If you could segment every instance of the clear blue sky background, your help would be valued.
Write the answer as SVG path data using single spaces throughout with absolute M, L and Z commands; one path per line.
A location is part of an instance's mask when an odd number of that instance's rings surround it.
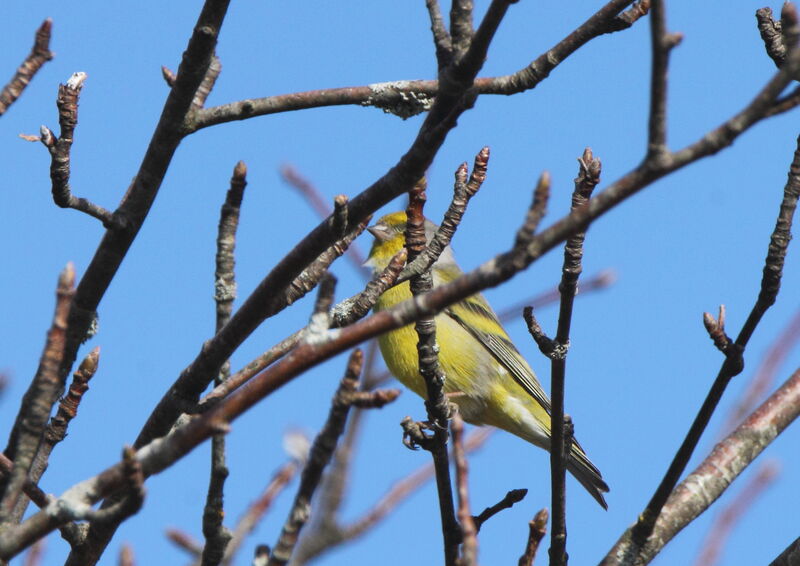
M 613 268 L 620 279 L 610 290 L 580 298 L 575 312 L 567 382 L 567 411 L 573 415 L 580 440 L 611 485 L 605 513 L 571 480 L 569 484 L 569 549 L 574 565 L 596 562 L 644 507 L 722 362 L 701 325 L 701 314 L 727 304 L 730 331 L 737 331 L 757 296 L 763 260 L 798 132 L 796 112 L 760 124 L 719 155 L 662 180 L 594 224 L 586 242 L 585 274 Z M 280 182 L 278 167 L 291 162 L 328 197 L 357 194 L 393 165 L 415 136 L 422 117 L 402 121 L 372 108 L 338 107 L 272 116 L 214 127 L 186 139 L 178 150 L 152 212 L 100 307 L 100 332 L 82 351 L 101 345 L 101 365 L 66 441 L 57 447 L 42 488 L 54 494 L 114 463 L 165 390 L 213 332 L 214 244 L 218 213 L 234 163 L 244 159 L 250 170 L 237 247 L 237 274 L 242 298 L 318 219 L 304 200 Z M 0 403 L 0 430 L 8 431 L 29 378 L 33 375 L 52 314 L 55 280 L 68 260 L 82 275 L 103 233 L 98 221 L 51 203 L 47 150 L 17 138 L 46 124 L 57 131 L 56 86 L 76 71 L 87 71 L 72 157 L 72 186 L 77 194 L 114 209 L 137 169 L 167 94 L 159 66 L 177 67 L 201 2 L 39 3 L 7 2 L 0 71 L 9 77 L 30 48 L 34 30 L 46 16 L 54 19 L 52 48 L 57 54 L 0 122 L 3 263 L 0 365 L 12 380 Z M 645 148 L 649 67 L 649 21 L 641 20 L 633 29 L 601 38 L 580 50 L 533 91 L 512 97 L 483 97 L 460 121 L 431 168 L 428 214 L 439 217 L 449 199 L 454 168 L 488 144 L 492 151 L 489 175 L 453 243 L 464 268 L 471 268 L 509 247 L 541 170 L 553 173 L 553 196 L 547 223 L 566 213 L 580 152 L 589 145 L 604 162 L 601 189 L 639 163 Z M 436 76 L 424 2 L 269 2 L 233 1 L 218 47 L 224 70 L 208 104 L 296 91 Z M 670 3 L 667 23 L 686 37 L 673 54 L 670 76 L 670 144 L 673 149 L 690 143 L 743 107 L 775 71 L 758 35 L 753 14 L 766 0 L 740 2 Z M 313 432 L 322 424 L 346 360 L 340 357 L 283 388 L 234 424 L 229 440 L 231 473 L 226 494 L 229 525 L 286 458 L 281 445 L 283 432 L 293 426 Z M 471 461 L 472 505 L 478 510 L 497 501 L 509 488 L 529 487 L 526 501 L 490 521 L 480 535 L 482 564 L 513 564 L 523 549 L 530 517 L 549 502 L 547 454 L 507 434 L 498 434 Z M 145 509 L 121 528 L 103 563 L 113 565 L 121 541 L 132 543 L 139 564 L 182 563 L 188 558 L 164 539 L 164 527 L 180 527 L 198 536 L 206 485 L 207 447 L 201 447 L 168 472 L 150 479 Z M 794 426 L 759 458 L 780 461 L 781 477 L 744 517 L 722 559 L 726 565 L 767 563 L 795 538 L 800 463 Z M 318 564 L 438 564 L 441 548 L 434 489 L 428 485 L 363 540 L 329 554 Z M 428 454 L 408 452 L 401 444 L 399 422 L 404 415 L 424 416 L 421 400 L 406 392 L 396 404 L 370 414 L 344 517 L 357 517 L 396 480 L 428 461 Z M 490 51 L 482 76 L 516 72 L 584 20 L 600 3 L 522 2 L 512 6 Z M 797 248 L 790 249 L 782 293 L 750 344 L 745 373 L 734 382 L 700 447 L 708 451 L 729 407 L 798 306 L 799 273 Z M 552 253 L 488 297 L 497 310 L 552 286 L 559 276 L 560 252 Z M 312 304 L 307 298 L 261 327 L 232 359 L 236 368 L 306 322 Z M 657 564 L 691 564 L 719 505 L 671 543 Z M 274 543 L 293 493 L 282 495 L 237 562 L 248 565 L 255 542 Z M 546 365 L 519 321 L 508 328 L 547 386 Z M 334 266 L 340 298 L 359 290 L 359 274 L 342 260 Z M 59 564 L 68 547 L 55 535 L 48 539 L 46 564 Z M 547 331 L 555 330 L 554 308 L 538 313 Z M 795 351 L 778 374 L 784 379 L 800 361 Z

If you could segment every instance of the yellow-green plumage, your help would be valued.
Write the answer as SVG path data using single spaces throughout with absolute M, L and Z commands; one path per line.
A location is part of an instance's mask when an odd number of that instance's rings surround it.
M 444 388 L 466 421 L 478 425 L 490 425 L 503 429 L 545 449 L 550 446 L 550 402 L 536 379 L 534 372 L 516 349 L 483 295 L 473 295 L 436 316 L 437 340 L 439 347 L 439 361 L 445 376 Z M 422 397 L 426 397 L 426 388 L 418 369 L 417 337 L 413 324 L 383 335 L 379 339 L 380 350 L 390 371 L 406 386 Z M 404 245 L 405 212 L 398 212 L 383 217 L 370 231 L 376 237 L 368 262 L 375 270 L 383 269 L 389 261 Z M 573 445 L 568 469 L 602 506 L 606 507 L 602 494 L 609 489 L 576 440 Z M 450 250 L 446 249 L 432 269 L 434 287 L 447 283 L 462 275 Z M 381 296 L 375 306 L 376 311 L 386 309 L 412 297 L 409 284 L 405 282 L 390 289 Z M 427 222 L 426 229 L 429 241 L 437 227 Z

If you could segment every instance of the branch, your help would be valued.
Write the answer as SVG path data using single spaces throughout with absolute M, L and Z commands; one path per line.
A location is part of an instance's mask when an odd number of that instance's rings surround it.
M 550 354 L 552 383 L 551 400 L 551 445 L 550 456 L 552 511 L 550 559 L 554 566 L 567 566 L 566 536 L 566 469 L 573 450 L 572 431 L 567 429 L 567 417 L 564 410 L 565 396 L 566 358 L 568 349 L 572 314 L 578 279 L 582 270 L 583 245 L 586 232 L 579 232 L 569 238 L 565 244 L 561 283 L 559 287 L 561 298 L 556 337 Z M 572 198 L 571 210 L 576 211 L 585 208 L 594 189 L 600 180 L 601 161 L 587 147 L 579 160 L 580 166 Z M 536 211 L 537 204 L 535 199 L 530 211 Z
M 450 31 L 452 38 L 452 52 L 456 58 L 461 58 L 466 53 L 470 46 L 474 34 L 473 27 L 473 4 L 472 0 L 453 0 L 451 4 L 450 17 Z
M 64 385 L 58 374 L 64 355 L 70 304 L 75 292 L 74 286 L 75 274 L 73 265 L 69 262 L 59 276 L 56 293 L 56 306 L 52 324 L 48 332 L 45 347 L 41 357 L 37 371 L 28 389 L 24 395 L 4 453 L 14 464 L 7 477 L 0 479 L 0 524 L 10 521 L 15 507 L 20 499 L 52 409 L 63 391 Z
M 455 566 L 458 554 L 458 544 L 461 533 L 456 520 L 446 444 L 448 423 L 451 413 L 449 404 L 444 394 L 444 383 L 445 377 L 438 360 L 439 347 L 436 341 L 436 324 L 433 314 L 419 318 L 415 325 L 419 371 L 424 381 L 426 390 L 425 404 L 428 420 L 434 433 L 430 438 L 423 436 L 421 445 L 430 452 L 434 463 L 446 566 Z M 405 246 L 408 252 L 409 261 L 413 262 L 427 247 L 425 220 L 423 213 L 426 183 L 424 177 L 409 193 L 409 203 L 406 213 Z M 430 269 L 409 279 L 411 292 L 415 298 L 428 293 L 433 287 L 433 279 Z M 414 447 L 416 439 L 412 438 L 410 446 Z M 408 431 L 405 427 L 404 442 Z
M 77 371 L 73 374 L 73 378 L 66 396 L 61 399 L 56 415 L 51 419 L 45 430 L 40 444 L 26 480 L 26 485 L 37 485 L 48 466 L 50 456 L 56 445 L 66 437 L 68 425 L 76 415 L 84 394 L 89 388 L 88 382 L 96 373 L 99 361 L 100 348 L 96 347 L 85 358 Z M 11 516 L 11 522 L 16 523 L 22 520 L 29 503 L 28 497 L 24 497 L 19 500 Z M 44 504 L 37 503 L 40 507 L 47 504 L 46 499 Z M 23 489 L 27 494 L 29 490 Z
M 41 137 L 23 136 L 29 141 L 40 141 L 48 150 L 51 156 L 50 173 L 53 199 L 56 205 L 62 208 L 71 208 L 87 214 L 102 221 L 106 228 L 115 228 L 115 218 L 111 212 L 87 199 L 77 197 L 72 194 L 69 182 L 70 176 L 70 155 L 74 137 L 74 132 L 78 119 L 78 99 L 87 76 L 85 72 L 75 72 L 66 83 L 59 85 L 57 104 L 59 115 L 60 135 L 58 139 L 45 125 L 40 128 Z
M 431 30 L 435 46 L 437 65 L 440 72 L 452 63 L 452 45 L 450 36 L 444 24 L 440 6 L 438 0 L 426 0 L 426 5 L 429 15 L 431 23 Z
M 459 566 L 477 566 L 477 527 L 470 510 L 468 479 L 468 465 L 463 444 L 463 419 L 456 413 L 451 422 L 451 430 L 453 438 L 453 459 L 455 463 L 457 492 L 458 496 L 458 519 L 462 534 L 462 551 L 459 561 Z
M 402 249 L 390 262 L 386 269 L 380 274 L 374 277 L 367 285 L 365 290 L 343 301 L 331 309 L 330 316 L 331 328 L 338 328 L 346 326 L 364 317 L 373 306 L 381 294 L 394 284 L 405 263 L 406 252 Z M 202 398 L 198 405 L 198 412 L 202 413 L 215 403 L 240 387 L 265 368 L 291 351 L 303 338 L 308 331 L 307 327 L 294 333 L 277 344 L 246 365 Z
M 641 566 L 649 563 L 666 544 L 713 503 L 745 468 L 790 424 L 800 415 L 800 370 L 798 370 L 734 431 L 717 445 L 710 454 L 671 494 L 658 519 L 651 535 L 638 556 L 634 558 L 626 549 L 631 543 L 633 527 L 628 529 L 602 561 L 601 565 L 631 564 Z
M 667 76 L 670 51 L 679 44 L 683 35 L 667 33 L 664 0 L 651 0 L 652 9 L 650 14 L 651 32 L 652 66 L 651 77 L 648 148 L 647 152 L 648 158 L 657 159 L 667 150 L 666 141 L 667 133 Z
M 766 311 L 775 301 L 779 290 L 785 256 L 791 236 L 792 219 L 800 196 L 800 137 L 790 169 L 775 227 L 770 239 L 759 296 L 734 343 L 724 335 L 724 311 L 721 311 L 720 320 L 707 323 L 718 347 L 725 353 L 725 359 L 711 388 L 691 427 L 660 484 L 634 527 L 633 546 L 627 550 L 635 552 L 637 547 L 642 547 L 653 529 L 660 512 L 683 472 L 699 440 L 731 379 L 742 371 L 744 350 L 752 334 Z M 706 321 L 712 318 L 707 314 Z
M 444 87 L 439 81 L 402 80 L 361 86 L 333 88 L 243 100 L 209 108 L 196 112 L 185 126 L 188 133 L 219 124 L 272 114 L 314 108 L 344 105 L 374 106 L 404 119 L 430 110 Z M 623 29 L 627 21 L 631 24 L 648 10 L 645 2 L 640 2 L 628 11 L 620 13 L 634 0 L 612 0 L 561 41 L 535 59 L 529 65 L 510 75 L 475 79 L 473 85 L 464 93 L 470 97 L 483 94 L 510 95 L 533 89 L 570 55 L 596 37 Z M 416 177 L 422 177 L 424 167 Z
M 547 521 L 549 516 L 546 508 L 539 511 L 529 523 L 529 534 L 525 551 L 518 561 L 518 566 L 532 566 L 534 560 L 540 543 L 546 534 Z
M 229 0 L 205 0 L 177 73 L 174 86 L 170 89 L 159 120 L 137 174 L 113 215 L 119 223 L 116 228 L 107 231 L 78 286 L 70 313 L 69 327 L 70 331 L 60 375 L 66 375 L 74 362 L 78 349 L 96 317 L 97 308 L 144 222 L 156 197 L 175 152 L 184 135 L 181 126 L 192 107 L 193 99 L 210 65 L 222 24 L 229 4 Z M 102 533 L 94 525 L 90 535 L 91 545 L 85 548 L 82 555 L 71 554 L 67 561 L 70 566 L 90 566 L 96 563 L 116 529 L 116 525 L 102 525 Z
M 234 168 L 228 191 L 220 212 L 216 251 L 215 290 L 216 318 L 216 330 L 219 331 L 230 319 L 236 294 L 235 267 L 235 245 L 241 205 L 246 184 L 246 165 L 240 160 Z M 224 485 L 229 473 L 226 463 L 225 444 L 225 436 L 221 432 L 212 438 L 209 485 L 203 515 L 203 531 L 205 542 L 201 558 L 201 566 L 216 566 L 222 561 L 232 534 L 223 524 L 224 512 Z M 195 106 L 201 106 L 218 75 L 220 68 L 218 59 L 214 56 L 203 85 L 198 90 L 198 94 L 205 93 L 201 101 L 195 100 Z M 230 376 L 230 361 L 225 361 L 214 383 L 218 386 Z
M 34 44 L 30 53 L 17 70 L 14 76 L 3 88 L 0 92 L 0 116 L 2 116 L 19 97 L 35 75 L 44 64 L 52 59 L 54 55 L 49 49 L 52 27 L 52 20 L 47 18 L 36 31 Z

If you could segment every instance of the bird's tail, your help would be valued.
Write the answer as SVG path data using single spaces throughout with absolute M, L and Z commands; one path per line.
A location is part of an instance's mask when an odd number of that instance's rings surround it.
M 609 491 L 609 487 L 604 481 L 598 468 L 590 461 L 577 441 L 573 441 L 571 452 L 571 456 L 567 466 L 569 471 L 604 509 L 607 509 L 607 504 L 602 494 Z

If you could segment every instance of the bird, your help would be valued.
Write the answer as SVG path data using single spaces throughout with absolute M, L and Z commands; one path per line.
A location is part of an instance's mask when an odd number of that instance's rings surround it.
M 516 348 L 489 304 L 481 294 L 475 294 L 445 309 L 435 317 L 439 364 L 445 375 L 444 391 L 448 398 L 458 406 L 459 413 L 466 422 L 476 425 L 489 425 L 504 430 L 546 450 L 550 449 L 550 422 L 551 403 L 532 369 Z M 378 341 L 382 356 L 390 372 L 404 385 L 423 398 L 427 397 L 425 383 L 418 370 L 417 337 L 413 324 L 380 335 Z M 400 211 L 383 216 L 368 230 L 374 238 L 366 264 L 377 273 L 385 268 L 393 256 L 405 247 L 406 212 Z M 603 508 L 608 509 L 603 494 L 610 491 L 599 470 L 589 459 L 578 441 L 573 439 L 567 469 Z M 433 287 L 451 282 L 463 274 L 449 244 L 431 268 Z M 409 281 L 405 281 L 385 291 L 378 299 L 374 307 L 376 313 L 412 298 Z M 426 218 L 425 223 L 426 239 L 430 242 L 438 227 Z

